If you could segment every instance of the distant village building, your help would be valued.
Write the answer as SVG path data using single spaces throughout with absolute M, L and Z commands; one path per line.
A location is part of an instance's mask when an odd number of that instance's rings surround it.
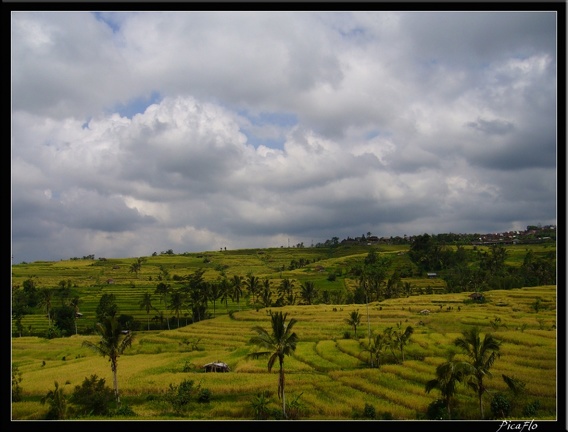
M 429 272 L 431 273 L 427 273 L 427 277 L 430 279 L 436 278 L 437 277 L 437 273 L 433 272 Z

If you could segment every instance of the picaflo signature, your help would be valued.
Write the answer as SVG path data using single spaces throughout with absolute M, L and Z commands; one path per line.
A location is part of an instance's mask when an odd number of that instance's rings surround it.
M 538 428 L 538 424 L 533 422 L 534 420 L 529 421 L 519 422 L 508 421 L 504 420 L 499 427 L 496 432 L 502 431 L 500 430 L 504 428 L 504 431 L 512 430 L 520 432 L 527 431 L 532 431 Z

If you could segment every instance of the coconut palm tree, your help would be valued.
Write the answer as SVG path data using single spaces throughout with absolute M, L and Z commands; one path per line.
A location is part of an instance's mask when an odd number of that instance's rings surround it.
M 361 315 L 358 311 L 352 311 L 349 316 L 350 317 L 345 320 L 346 321 L 348 325 L 352 326 L 354 329 L 355 338 L 357 338 L 357 328 L 361 323 Z
M 153 309 L 152 300 L 152 295 L 148 292 L 146 292 L 143 297 L 139 304 L 140 309 L 145 309 L 147 313 L 147 327 L 149 331 L 150 329 L 149 323 L 150 321 L 149 315 L 150 311 Z
M 216 315 L 216 301 L 220 299 L 222 295 L 220 284 L 216 282 L 212 282 L 207 285 L 208 294 L 207 294 L 209 299 L 213 302 L 213 317 L 217 316 Z
M 297 320 L 292 318 L 286 324 L 287 313 L 278 312 L 274 313 L 270 312 L 271 320 L 272 333 L 270 333 L 260 326 L 256 326 L 251 329 L 258 334 L 250 338 L 250 342 L 268 350 L 249 354 L 249 358 L 258 358 L 268 356 L 268 372 L 271 372 L 273 366 L 278 359 L 279 365 L 278 396 L 282 401 L 282 413 L 284 418 L 286 418 L 285 387 L 284 356 L 290 355 L 295 351 L 298 340 L 298 335 L 291 331 Z
M 316 300 L 318 293 L 317 289 L 315 287 L 315 283 L 312 281 L 307 281 L 302 283 L 300 287 L 300 296 L 304 304 L 311 305 Z
M 223 304 L 224 301 L 225 305 L 225 308 L 228 309 L 228 301 L 231 297 L 232 293 L 232 289 L 231 284 L 227 277 L 225 276 L 224 276 L 219 279 L 219 284 L 221 295 L 220 294 L 220 299 Z
M 401 363 L 405 362 L 404 361 L 404 346 L 409 343 L 411 335 L 413 334 L 414 330 L 412 326 L 407 326 L 404 332 L 402 330 L 402 323 L 400 322 L 397 324 L 398 330 L 393 332 L 393 341 L 396 347 L 400 350 L 401 356 Z
M 262 290 L 261 288 L 260 296 L 262 303 L 265 307 L 269 307 L 272 303 L 272 292 L 270 284 L 270 280 L 268 278 L 264 278 L 262 282 Z
M 123 335 L 121 327 L 116 317 L 113 315 L 104 317 L 102 321 L 95 324 L 95 331 L 100 337 L 99 342 L 95 343 L 88 340 L 83 341 L 83 346 L 87 347 L 104 357 L 108 357 L 111 364 L 111 368 L 113 375 L 114 392 L 117 404 L 120 405 L 117 372 L 117 365 L 119 356 L 122 355 L 126 348 L 131 346 L 133 338 L 133 334 L 129 332 Z
M 359 344 L 363 347 L 363 351 L 369 353 L 369 363 L 372 369 L 376 363 L 376 368 L 380 368 L 382 355 L 385 349 L 389 346 L 390 342 L 389 336 L 383 332 L 383 334 L 378 334 L 371 338 L 369 342 L 366 343 L 362 342 Z
M 428 381 L 425 386 L 425 390 L 428 394 L 432 389 L 438 389 L 441 394 L 448 412 L 449 417 L 451 420 L 451 407 L 453 399 L 457 391 L 457 384 L 463 381 L 464 375 L 464 362 L 454 361 L 454 353 L 452 353 L 447 361 L 437 366 L 436 371 L 436 378 Z
M 501 342 L 493 337 L 490 333 L 485 334 L 483 342 L 480 337 L 480 331 L 478 327 L 473 327 L 463 332 L 463 336 L 454 340 L 454 345 L 462 349 L 469 359 L 464 366 L 464 372 L 466 376 L 466 382 L 468 386 L 477 392 L 481 417 L 483 420 L 484 414 L 482 399 L 483 395 L 487 390 L 484 384 L 484 377 L 491 377 L 490 369 L 495 361 L 501 355 L 499 353 Z
M 67 399 L 64 393 L 63 387 L 59 387 L 59 383 L 55 380 L 54 385 L 55 386 L 54 390 L 49 390 L 46 395 L 41 398 L 40 402 L 43 404 L 48 404 L 50 408 L 47 414 L 46 413 L 46 418 L 50 420 L 65 420 L 67 417 L 67 410 L 68 406 Z
M 167 296 L 171 291 L 171 285 L 163 282 L 159 282 L 161 283 L 158 283 L 156 288 L 155 293 L 160 295 L 161 296 L 161 300 L 166 308 L 167 308 Z M 166 319 L 168 330 L 170 330 L 169 318 L 166 315 Z
M 260 288 L 260 281 L 258 277 L 253 275 L 254 274 L 248 273 L 244 283 L 249 293 L 252 297 L 252 300 L 253 306 L 256 302 L 256 294 L 259 292 Z
M 177 329 L 180 325 L 180 321 L 179 317 L 182 310 L 184 309 L 186 297 L 182 291 L 178 289 L 178 290 L 173 291 L 170 297 L 170 302 L 168 306 L 170 310 L 174 312 L 174 314 L 177 318 Z
M 47 288 L 45 289 L 40 290 L 40 304 L 45 307 L 46 313 L 48 318 L 49 326 L 50 328 L 51 326 L 51 312 L 52 306 L 53 292 L 51 289 Z
M 237 306 L 238 305 L 240 305 L 240 299 L 242 295 L 243 281 L 243 280 L 242 276 L 238 275 L 233 275 L 233 277 L 231 280 L 231 296 L 232 300 L 237 302 Z M 240 306 L 239 306 L 239 310 L 240 310 Z
M 79 306 L 80 300 L 77 296 L 70 300 L 70 305 L 74 310 L 74 320 L 76 336 L 78 334 L 77 321 L 79 310 Z

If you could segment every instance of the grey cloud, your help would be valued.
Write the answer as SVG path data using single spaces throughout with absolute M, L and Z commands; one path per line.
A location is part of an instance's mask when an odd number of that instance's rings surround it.
M 272 245 L 288 238 L 306 243 L 370 232 L 386 236 L 429 232 L 489 232 L 536 223 L 556 223 L 557 108 L 556 18 L 554 13 L 407 13 L 403 12 L 253 13 L 156 13 L 20 12 L 12 16 L 12 247 L 17 260 L 52 259 L 89 254 L 135 256 L 172 248 L 177 251 Z M 127 119 L 111 109 L 144 100 L 156 101 L 149 107 L 132 107 L 139 114 Z
M 485 120 L 480 118 L 475 122 L 471 122 L 466 125 L 478 131 L 479 131 L 488 135 L 504 135 L 509 133 L 514 130 L 514 124 L 510 122 L 502 120 Z

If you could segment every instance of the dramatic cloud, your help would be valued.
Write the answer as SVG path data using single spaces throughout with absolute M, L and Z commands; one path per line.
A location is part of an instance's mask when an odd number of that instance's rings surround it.
M 14 262 L 65 259 L 93 254 L 99 257 L 135 257 L 172 249 L 175 253 L 249 247 L 273 247 L 301 243 L 307 246 L 336 237 L 354 237 L 369 232 L 381 236 L 452 232 L 493 232 L 523 229 L 532 224 L 556 224 L 557 78 L 557 14 L 553 12 L 244 12 L 11 12 L 12 121 L 12 251 Z

